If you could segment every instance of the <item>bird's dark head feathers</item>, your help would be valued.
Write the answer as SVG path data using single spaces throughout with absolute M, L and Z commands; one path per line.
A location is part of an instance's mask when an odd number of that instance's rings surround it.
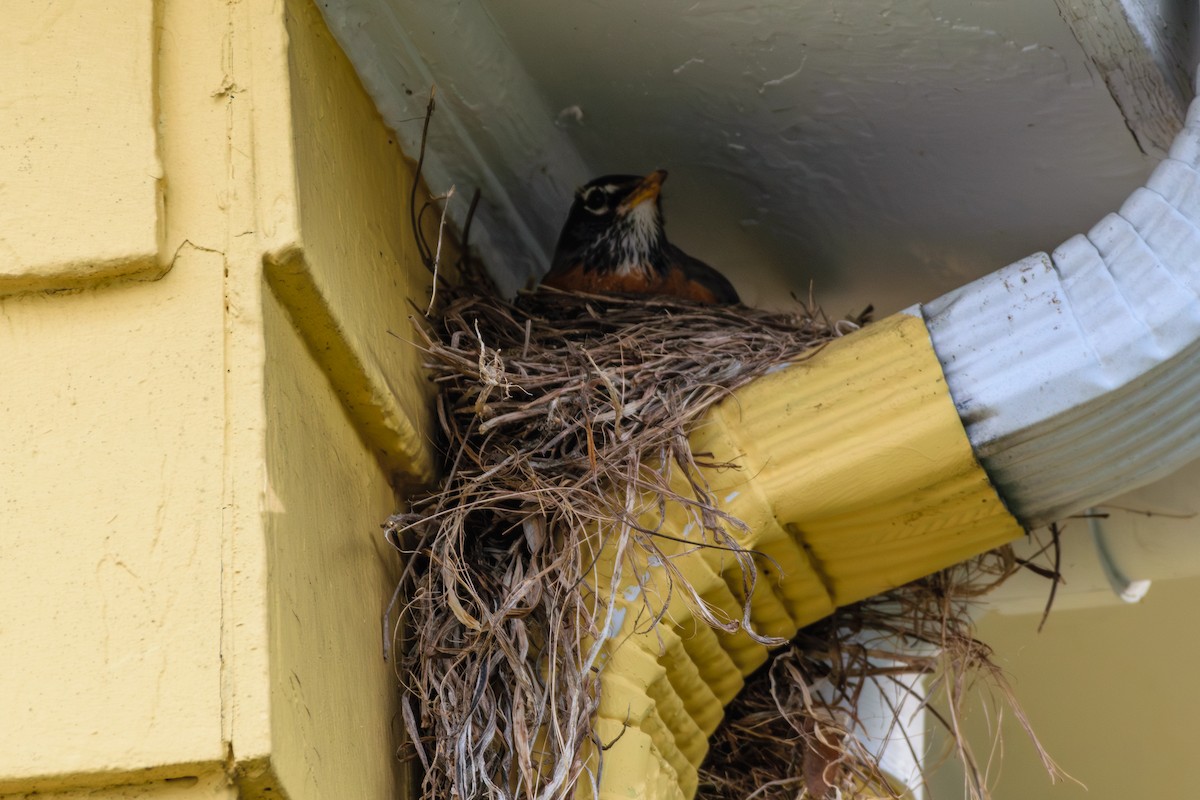
M 667 174 L 665 170 L 657 170 L 645 176 L 613 174 L 596 178 L 578 189 L 558 241 L 552 267 L 558 267 L 573 263 L 584 263 L 590 270 L 615 271 L 637 267 L 666 271 L 665 253 L 667 242 L 663 226 L 663 214 L 659 192 Z

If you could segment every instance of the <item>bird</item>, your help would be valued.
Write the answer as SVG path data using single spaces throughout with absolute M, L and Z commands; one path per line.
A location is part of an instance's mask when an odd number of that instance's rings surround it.
M 740 303 L 740 298 L 731 283 L 715 269 L 669 242 L 665 233 L 660 190 L 668 172 L 658 169 L 646 175 L 607 175 L 596 178 L 578 189 L 559 238 L 549 271 L 542 280 L 542 285 L 568 291 L 635 294 L 675 297 L 711 305 L 728 305 Z

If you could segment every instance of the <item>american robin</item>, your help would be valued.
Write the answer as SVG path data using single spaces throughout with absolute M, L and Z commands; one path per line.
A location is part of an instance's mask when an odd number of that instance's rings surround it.
M 578 190 L 559 239 L 551 268 L 542 281 L 544 285 L 566 290 L 608 293 L 626 293 L 674 296 L 708 304 L 732 304 L 740 302 L 737 292 L 727 279 L 707 264 L 690 256 L 668 241 L 665 234 L 660 191 L 667 174 L 666 170 L 657 170 L 644 177 L 629 175 L 606 175 L 593 180 Z

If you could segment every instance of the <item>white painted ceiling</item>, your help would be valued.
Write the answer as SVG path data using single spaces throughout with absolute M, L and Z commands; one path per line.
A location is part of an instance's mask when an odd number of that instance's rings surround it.
M 415 155 L 428 88 L 437 84 L 439 105 L 432 124 L 426 174 L 434 191 L 457 187 L 450 214 L 461 221 L 472 188 L 480 186 L 484 199 L 471 236 L 508 291 L 537 277 L 545 269 L 574 187 L 599 173 L 670 170 L 664 193 L 670 238 L 728 275 L 750 304 L 776 306 L 810 289 L 830 313 L 843 314 L 872 302 L 885 313 L 931 298 L 1036 250 L 1049 249 L 1117 207 L 1157 161 L 1141 152 L 1106 87 L 1050 0 L 596 0 L 568 2 L 561 0 L 322 0 L 322 9 L 388 122 Z
M 489 1 L 486 8 L 592 170 L 639 171 L 662 165 L 673 173 L 665 189 L 670 236 L 729 275 L 752 303 L 763 304 L 788 291 L 806 294 L 811 281 L 818 300 L 838 314 L 872 301 L 888 311 L 932 297 L 1037 249 L 1050 247 L 1119 204 L 1153 164 L 1140 153 L 1102 81 L 1090 73 L 1085 59 L 1051 2 L 729 2 L 725 0 L 649 3 L 632 0 L 574 5 L 571 15 L 556 14 L 557 0 Z

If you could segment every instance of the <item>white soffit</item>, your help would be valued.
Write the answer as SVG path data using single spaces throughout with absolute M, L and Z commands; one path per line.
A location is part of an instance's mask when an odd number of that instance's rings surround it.
M 487 259 L 504 292 L 512 292 L 545 268 L 561 222 L 559 215 L 570 200 L 574 176 L 587 171 L 569 137 L 556 126 L 537 91 L 482 7 L 477 2 L 388 2 L 384 0 L 328 0 L 318 4 L 331 29 L 350 58 L 386 123 L 396 132 L 407 155 L 417 158 L 430 86 L 437 86 L 437 107 L 427 143 L 424 175 L 433 193 L 440 194 L 455 186 L 456 197 L 449 210 L 456 222 L 463 222 L 471 194 L 477 186 L 482 193 L 470 238 Z

